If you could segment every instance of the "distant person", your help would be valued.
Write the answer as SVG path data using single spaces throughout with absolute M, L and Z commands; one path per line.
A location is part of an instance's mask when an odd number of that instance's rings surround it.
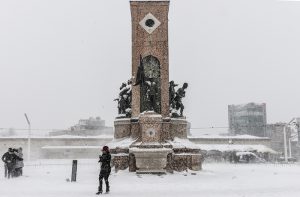
M 106 192 L 107 194 L 110 190 L 109 182 L 108 180 L 111 170 L 110 161 L 111 163 L 111 154 L 110 154 L 108 146 L 104 146 L 102 149 L 102 154 L 103 155 L 99 156 L 99 161 L 97 162 L 101 162 L 101 168 L 99 176 L 99 185 L 97 195 L 102 194 L 103 190 L 102 191 L 103 178 L 104 178 L 106 186 Z
M 6 160 L 6 158 L 10 157 L 9 156 L 9 152 L 12 151 L 12 148 L 9 148 L 7 152 L 3 154 L 2 159 L 2 160 L 4 163 L 4 170 L 5 178 L 7 178 L 8 172 Z
M 233 152 L 233 159 L 234 163 L 238 163 L 239 162 L 239 158 L 236 153 L 237 152 Z
M 2 160 L 5 164 L 5 177 L 9 178 L 13 177 L 13 173 L 16 162 L 16 155 L 14 154 L 14 150 L 11 148 L 9 148 L 7 153 L 6 153 L 2 156 Z
M 251 162 L 250 161 L 250 155 L 246 154 L 247 155 L 244 155 L 246 162 L 247 163 Z
M 23 160 L 23 156 L 22 147 L 20 147 L 15 151 L 14 152 L 15 156 L 16 154 L 16 161 L 14 169 L 15 177 L 22 176 L 23 174 L 23 169 L 24 165 Z

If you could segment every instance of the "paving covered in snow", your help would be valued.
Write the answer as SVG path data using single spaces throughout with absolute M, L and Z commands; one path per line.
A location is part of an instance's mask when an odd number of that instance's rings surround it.
M 158 196 L 192 196 L 215 197 L 219 196 L 232 197 L 298 197 L 300 196 L 300 188 L 299 184 L 300 172 L 300 165 L 296 164 L 215 164 L 207 163 L 203 165 L 204 170 L 200 172 L 184 172 L 164 175 L 160 176 L 156 175 L 137 175 L 127 171 L 113 172 L 110 178 L 111 186 L 111 193 L 105 196 L 120 196 L 141 197 L 147 196 L 151 197 Z M 0 197 L 78 197 L 95 196 L 97 188 L 99 167 L 96 160 L 79 160 L 77 183 L 67 181 L 71 175 L 71 160 L 44 160 L 25 164 L 24 177 L 7 180 L 2 175 L 0 178 Z M 3 173 L 3 167 L 1 163 L 0 169 Z

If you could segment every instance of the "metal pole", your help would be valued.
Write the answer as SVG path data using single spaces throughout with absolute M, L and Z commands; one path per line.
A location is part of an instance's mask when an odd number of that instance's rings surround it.
M 28 157 L 28 161 L 32 160 L 31 159 L 31 126 L 29 123 L 28 130 L 28 154 L 27 152 Z
M 291 139 L 293 138 L 289 138 L 289 158 L 293 157 L 292 156 L 291 143 Z
M 286 136 L 286 126 L 288 125 L 284 125 L 283 131 L 284 137 L 284 154 L 285 162 L 288 162 L 287 153 L 287 144 L 286 139 L 287 141 Z
M 27 149 L 27 153 L 28 161 L 32 160 L 31 159 L 31 154 L 30 156 L 31 152 L 31 125 L 28 117 L 26 113 L 24 114 L 26 119 L 26 120 L 28 124 L 28 138 L 27 147 L 28 145 Z
M 77 162 L 78 164 L 77 160 L 73 160 L 72 165 L 72 169 L 71 182 L 76 182 L 77 172 Z

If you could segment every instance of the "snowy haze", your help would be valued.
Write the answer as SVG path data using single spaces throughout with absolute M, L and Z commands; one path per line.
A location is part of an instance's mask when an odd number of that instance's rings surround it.
M 0 0 L 0 127 L 9 127 L 22 128 L 26 127 L 26 121 L 23 114 L 26 112 L 31 120 L 33 128 L 66 128 L 76 123 L 79 119 L 99 115 L 111 126 L 117 113 L 116 104 L 113 99 L 117 97 L 119 85 L 131 77 L 131 20 L 128 0 L 8 0 Z M 185 114 L 192 123 L 192 127 L 227 126 L 227 105 L 251 102 L 267 102 L 267 122 L 287 121 L 300 114 L 300 93 L 298 87 L 300 83 L 299 73 L 300 69 L 300 29 L 299 25 L 300 13 L 300 2 L 293 2 L 270 0 L 249 1 L 213 0 L 173 0 L 170 7 L 169 20 L 170 70 L 170 80 L 180 83 L 189 82 L 187 93 Z

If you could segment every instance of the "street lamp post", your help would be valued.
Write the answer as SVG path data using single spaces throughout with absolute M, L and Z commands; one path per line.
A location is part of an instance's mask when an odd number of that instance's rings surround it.
M 284 139 L 284 156 L 285 162 L 288 162 L 287 153 L 287 144 L 286 139 L 287 141 L 286 134 L 286 127 L 289 125 L 287 124 L 283 126 L 285 127 L 283 129 Z
M 286 128 L 292 124 L 292 123 L 297 125 L 299 123 L 295 122 L 295 120 L 299 121 L 297 120 L 299 119 L 293 118 L 290 122 L 285 124 L 283 129 L 284 139 L 284 154 L 285 162 L 288 162 L 287 146 L 287 139 L 286 132 Z M 290 158 L 292 154 L 291 151 L 291 139 L 294 137 L 290 137 L 292 138 L 289 138 L 289 156 Z
M 24 113 L 26 120 L 28 124 L 28 140 L 27 147 L 28 145 L 27 149 L 27 153 L 28 161 L 30 161 L 31 157 L 30 159 L 31 149 L 31 125 L 28 117 L 26 113 L 25 114 Z

